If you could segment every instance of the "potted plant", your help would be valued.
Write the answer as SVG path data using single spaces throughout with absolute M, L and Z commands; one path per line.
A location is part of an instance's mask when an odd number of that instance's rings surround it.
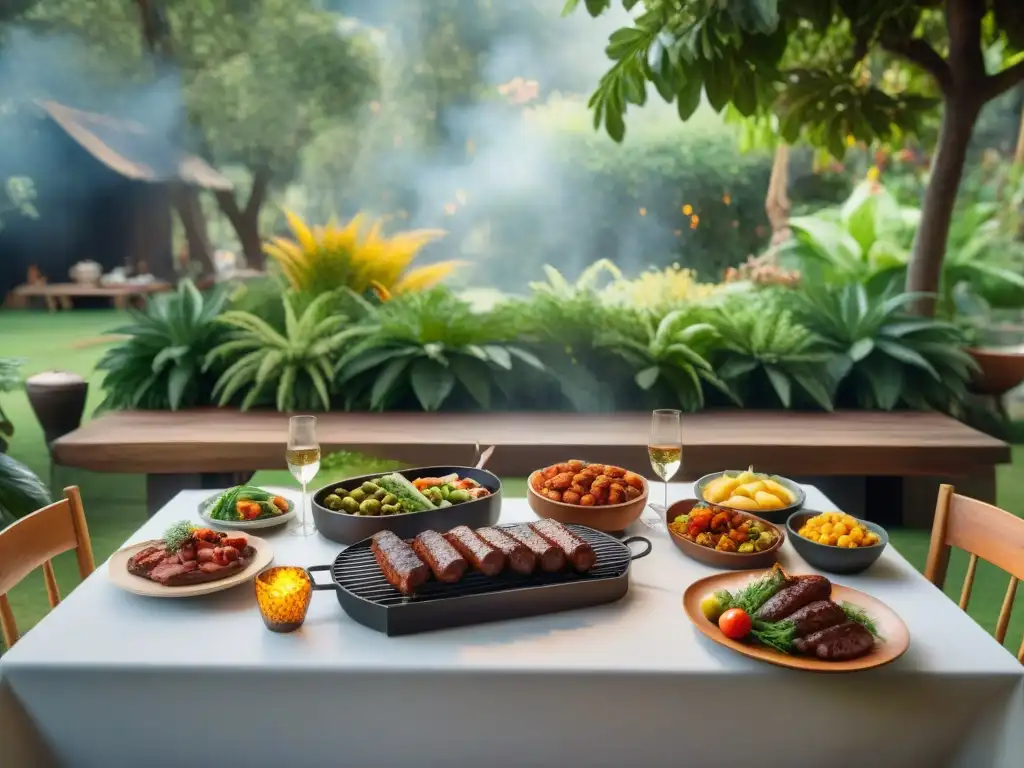
M 964 329 L 969 345 L 966 350 L 978 364 L 979 369 L 972 380 L 971 389 L 977 394 L 1000 398 L 1024 382 L 1024 344 L 1010 345 L 998 343 L 988 343 L 989 339 L 997 340 L 987 324 L 991 314 L 991 309 L 986 302 L 966 287 L 962 287 L 954 296 L 958 313 L 957 318 Z

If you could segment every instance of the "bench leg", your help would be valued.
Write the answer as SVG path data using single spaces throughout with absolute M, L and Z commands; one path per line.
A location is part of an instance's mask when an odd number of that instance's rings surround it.
M 146 475 L 147 504 L 147 515 L 151 517 L 166 505 L 182 490 L 199 489 L 221 489 L 248 482 L 254 472 L 234 472 L 230 473 L 157 474 Z

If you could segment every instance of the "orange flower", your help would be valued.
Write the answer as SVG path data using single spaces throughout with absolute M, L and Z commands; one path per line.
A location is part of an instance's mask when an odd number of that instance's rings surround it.
M 693 209 L 690 204 L 684 204 L 681 209 L 682 213 L 687 216 L 691 215 L 693 213 Z
M 722 198 L 722 202 L 727 206 L 731 204 L 731 197 L 729 193 L 725 193 Z
M 696 229 L 699 224 L 699 215 L 692 215 L 690 218 L 690 229 Z

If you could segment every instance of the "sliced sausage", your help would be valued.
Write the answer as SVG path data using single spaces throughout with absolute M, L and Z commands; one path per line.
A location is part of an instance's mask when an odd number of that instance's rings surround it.
M 425 562 L 438 580 L 447 583 L 456 583 L 462 578 L 468 566 L 466 559 L 440 534 L 436 531 L 428 530 L 417 535 L 412 544 L 412 549 L 419 558 Z
M 822 660 L 837 661 L 853 659 L 864 655 L 871 651 L 874 645 L 874 636 L 858 622 L 848 621 L 841 624 L 832 626 L 796 640 L 793 644 L 799 652 L 809 655 L 813 655 Z
M 490 577 L 496 576 L 505 568 L 506 558 L 504 554 L 493 546 L 485 541 L 466 525 L 455 527 L 445 534 L 445 538 L 468 562 L 472 567 Z
M 542 537 L 527 524 L 519 524 L 506 529 L 507 534 L 524 545 L 536 556 L 542 571 L 553 572 L 561 570 L 566 564 L 565 553 L 559 548 Z
M 501 552 L 505 557 L 511 570 L 523 575 L 529 575 L 535 570 L 537 561 L 536 555 L 522 543 L 507 535 L 504 531 L 491 527 L 477 529 L 476 533 L 481 539 Z
M 846 614 L 840 606 L 830 600 L 820 600 L 811 603 L 790 614 L 785 620 L 794 624 L 794 633 L 796 637 L 803 637 L 835 625 L 842 624 L 848 620 Z
M 560 549 L 565 554 L 567 559 L 578 572 L 585 572 L 591 570 L 596 562 L 596 554 L 590 544 L 574 534 L 561 523 L 552 519 L 544 519 L 530 526 L 543 538 Z
M 408 544 L 392 532 L 384 530 L 374 534 L 371 545 L 371 549 L 384 576 L 397 590 L 407 595 L 411 594 L 429 578 L 430 569 L 415 553 Z
M 831 582 L 825 577 L 818 575 L 799 576 L 796 583 L 779 591 L 762 606 L 757 612 L 755 618 L 765 621 L 779 621 L 812 602 L 823 600 L 828 600 L 831 594 Z

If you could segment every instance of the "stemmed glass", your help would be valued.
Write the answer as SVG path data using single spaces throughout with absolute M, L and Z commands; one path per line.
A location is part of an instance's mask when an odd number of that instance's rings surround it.
M 668 509 L 668 484 L 680 468 L 682 455 L 681 414 L 679 410 L 659 409 L 652 412 L 650 435 L 648 443 L 648 452 L 653 470 L 664 482 L 664 507 Z M 661 525 L 652 527 L 661 528 Z
M 291 528 L 289 534 L 300 536 L 309 536 L 316 531 L 310 514 L 307 514 L 307 486 L 317 473 L 320 467 L 321 453 L 316 434 L 316 416 L 292 416 L 289 421 L 289 430 L 286 454 L 286 459 L 289 470 L 302 487 L 302 499 L 298 526 Z

